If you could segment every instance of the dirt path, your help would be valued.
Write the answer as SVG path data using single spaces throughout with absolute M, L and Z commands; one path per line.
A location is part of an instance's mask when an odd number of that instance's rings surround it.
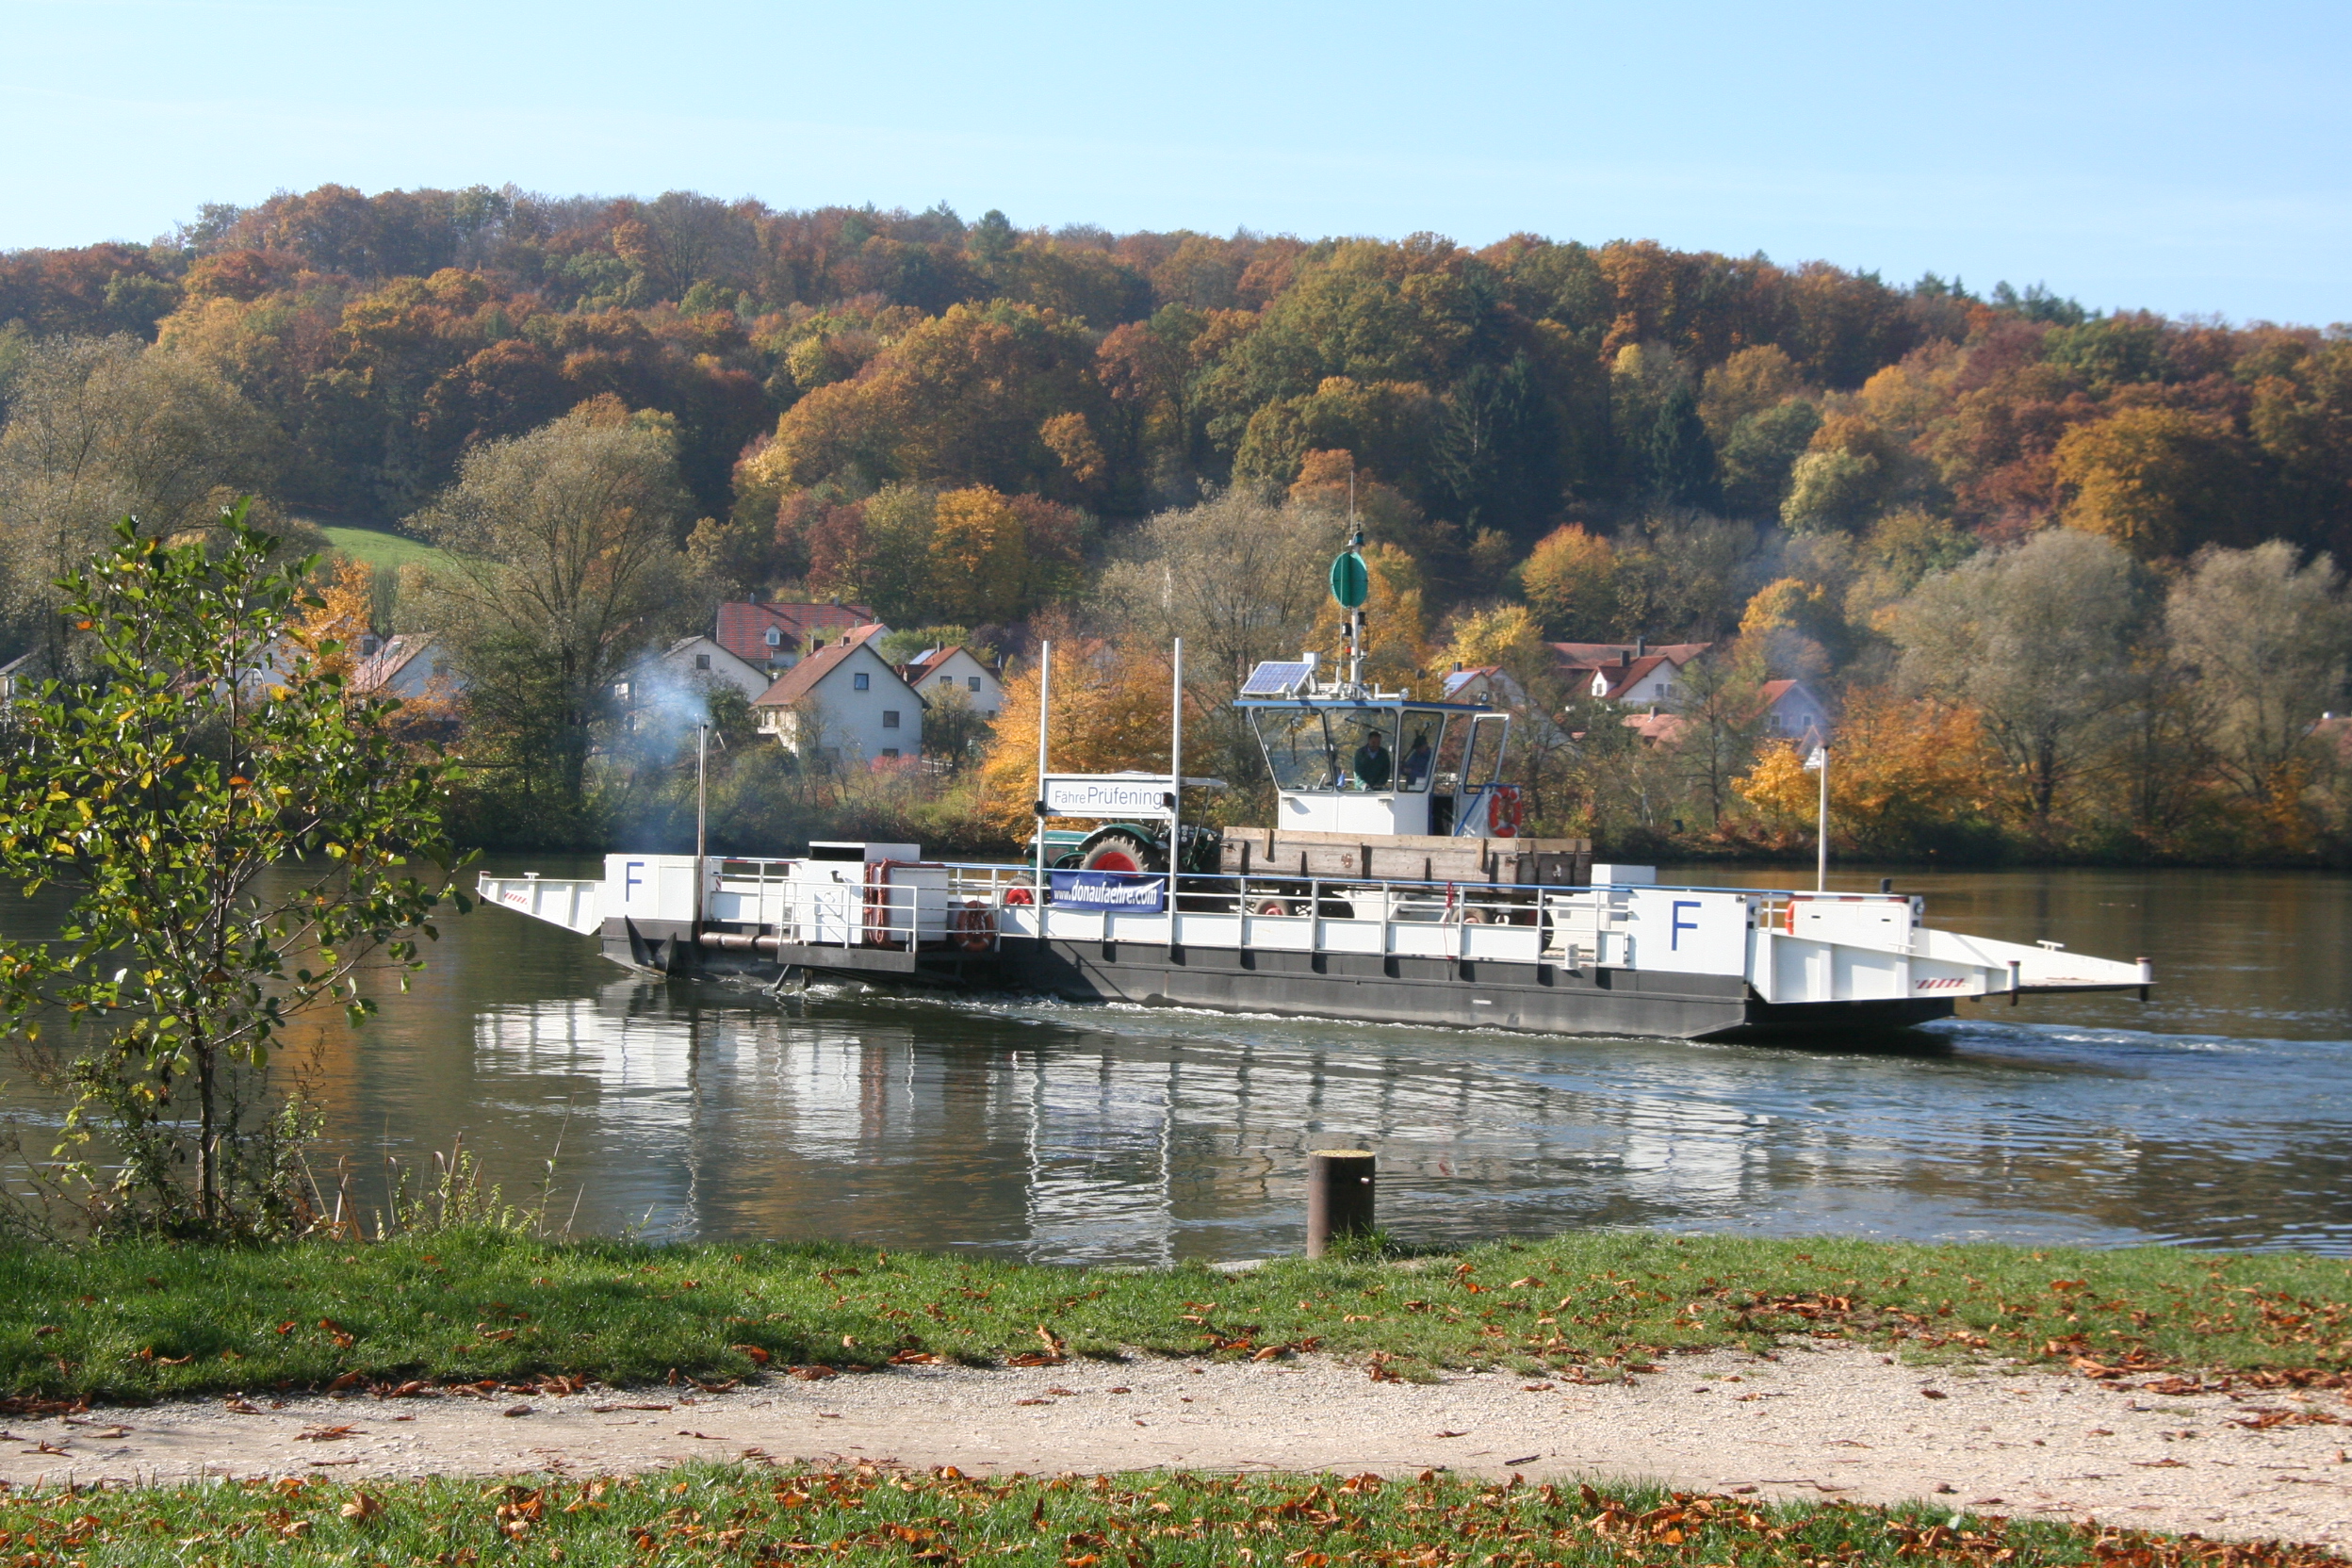
M 296 1398 L 239 1414 L 217 1401 L 7 1422 L 0 1478 L 11 1482 L 309 1474 L 349 1478 L 529 1471 L 614 1472 L 699 1459 L 883 1461 L 992 1473 L 1148 1468 L 1522 1472 L 1531 1478 L 1652 1478 L 1698 1489 L 1884 1502 L 1923 1498 L 1996 1513 L 2076 1518 L 2232 1538 L 2278 1537 L 2352 1546 L 2351 1411 L 2336 1394 L 2163 1395 L 2042 1370 L 1903 1367 L 1872 1352 L 1792 1348 L 1772 1362 L 1735 1352 L 1676 1358 L 1633 1385 L 1541 1384 L 1514 1375 L 1454 1375 L 1436 1384 L 1373 1382 L 1363 1369 L 1312 1358 L 1291 1365 L 1139 1361 L 997 1371 L 923 1367 L 680 1397 L 671 1390 L 515 1398 Z

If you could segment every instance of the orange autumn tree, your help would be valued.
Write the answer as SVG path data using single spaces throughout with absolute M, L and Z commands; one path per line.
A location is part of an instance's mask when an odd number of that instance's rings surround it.
M 1903 855 L 1984 833 L 1998 814 L 2010 782 L 1972 708 L 1903 698 L 1883 686 L 1852 691 L 1832 742 L 1831 808 L 1833 836 L 1867 854 Z M 1796 832 L 1810 828 L 1818 808 L 1819 776 L 1804 767 L 1806 746 L 1783 740 L 1765 746 L 1752 771 L 1733 782 L 1735 790 L 1771 823 Z
M 1391 688 L 1409 688 L 1423 673 L 1430 659 L 1419 571 L 1410 555 L 1394 546 L 1368 544 L 1361 552 L 1368 570 L 1369 593 L 1365 607 L 1365 653 L 1362 673 L 1364 680 Z M 1348 613 L 1326 594 L 1309 636 L 1309 645 L 1321 651 L 1325 658 L 1343 661 Z
M 1093 773 L 1134 770 L 1165 771 L 1168 765 L 1171 671 L 1168 649 L 1116 645 L 1098 638 L 1072 636 L 1066 629 L 1047 633 L 1054 645 L 1050 731 L 1051 765 L 1055 773 Z M 992 743 L 980 769 L 981 815 L 988 825 L 1019 843 L 1029 839 L 1037 792 L 1037 760 L 1039 665 L 1034 660 L 1006 679 Z M 1058 819 L 1051 826 L 1092 825 Z
M 314 587 L 318 603 L 300 610 L 289 627 L 289 635 L 306 649 L 315 653 L 330 640 L 340 645 L 332 653 L 319 655 L 320 669 L 348 680 L 356 665 L 360 640 L 372 627 L 373 569 L 366 564 L 347 559 L 339 563 L 330 580 Z

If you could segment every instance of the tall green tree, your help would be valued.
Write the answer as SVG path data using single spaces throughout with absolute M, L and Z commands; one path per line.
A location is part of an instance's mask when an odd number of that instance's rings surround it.
M 70 688 L 54 683 L 16 710 L 14 743 L 0 774 L 0 872 L 31 892 L 57 887 L 72 895 L 70 913 L 54 939 L 0 944 L 0 1010 L 37 1072 L 74 1094 L 58 1152 L 100 1228 L 217 1235 L 281 1230 L 294 1219 L 300 1200 L 270 1134 L 286 1126 L 268 1092 L 270 1048 L 293 1021 L 316 1007 L 341 1005 L 356 1022 L 373 1010 L 361 980 L 420 968 L 416 939 L 443 900 L 449 855 L 438 808 L 450 771 L 435 755 L 414 760 L 386 731 L 392 704 L 354 699 L 330 667 L 340 649 L 298 639 L 310 561 L 272 566 L 277 541 L 247 524 L 241 507 L 221 520 L 226 547 L 158 542 L 122 522 L 111 551 L 65 581 L 67 611 L 90 645 L 92 678 Z
M 558 810 L 578 811 L 583 803 L 593 726 L 604 714 L 612 683 L 635 655 L 664 635 L 699 618 L 699 608 L 682 593 L 685 563 L 679 541 L 689 514 L 671 433 L 660 416 L 629 415 L 613 400 L 600 398 L 526 435 L 483 446 L 466 459 L 457 482 L 416 520 L 421 531 L 454 556 L 455 566 L 430 579 L 427 605 L 466 681 L 467 716 L 485 727 L 531 788 L 537 770 Z
M 2098 762 L 2133 693 L 2128 654 L 2144 633 L 2145 608 L 2131 559 L 2118 545 L 2071 529 L 2050 529 L 2012 549 L 1987 552 L 1923 581 L 1895 620 L 1894 638 L 1902 649 L 1902 676 L 1913 691 L 1972 706 L 2022 784 L 2027 816 L 2036 832 L 2047 833 L 2066 790 Z
M 1661 401 L 1649 433 L 1647 456 L 1651 489 L 1656 498 L 1664 504 L 1710 509 L 1719 500 L 1714 447 L 1701 417 L 1697 399 L 1687 381 L 1676 384 Z

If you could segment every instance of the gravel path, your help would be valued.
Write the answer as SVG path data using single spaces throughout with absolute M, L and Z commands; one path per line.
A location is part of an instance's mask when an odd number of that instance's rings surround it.
M 2352 1547 L 2352 1412 L 2336 1394 L 2164 1395 L 2040 1369 L 1903 1366 L 1857 1348 L 1790 1348 L 1771 1361 L 1734 1351 L 1674 1358 L 1631 1386 L 1540 1383 L 1511 1374 L 1450 1375 L 1433 1385 L 1372 1381 L 1364 1369 L 1313 1357 L 1289 1365 L 1147 1361 L 989 1371 L 924 1366 L 808 1382 L 786 1378 L 722 1394 L 592 1391 L 565 1397 L 256 1398 L 246 1414 L 215 1400 L 8 1422 L 0 1446 L 0 1479 L 14 1483 L 300 1474 L 364 1478 L 536 1471 L 614 1472 L 700 1459 L 871 1461 L 991 1473 L 1146 1468 L 1521 1472 L 1532 1478 L 1648 1478 L 1703 1490 L 1888 1502 L 1923 1498 L 1996 1513 L 2072 1518 L 2231 1538 L 2286 1538 Z

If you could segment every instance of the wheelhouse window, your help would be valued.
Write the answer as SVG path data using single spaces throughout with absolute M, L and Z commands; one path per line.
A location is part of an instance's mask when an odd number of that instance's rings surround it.
M 1286 791 L 1307 791 L 1335 788 L 1338 759 L 1320 710 L 1312 709 L 1252 709 L 1250 718 L 1277 787 Z
M 1418 793 L 1429 790 L 1435 771 L 1437 752 L 1446 715 L 1439 711 L 1410 710 L 1405 712 L 1396 769 L 1396 788 L 1401 792 Z
M 1253 709 L 1250 719 L 1279 789 L 1296 792 L 1345 791 L 1380 792 L 1396 788 L 1398 710 L 1370 707 Z
M 1394 788 L 1396 775 L 1398 712 L 1396 709 L 1365 707 L 1331 710 L 1330 727 L 1343 753 L 1344 774 L 1341 788 L 1353 791 L 1384 792 Z

